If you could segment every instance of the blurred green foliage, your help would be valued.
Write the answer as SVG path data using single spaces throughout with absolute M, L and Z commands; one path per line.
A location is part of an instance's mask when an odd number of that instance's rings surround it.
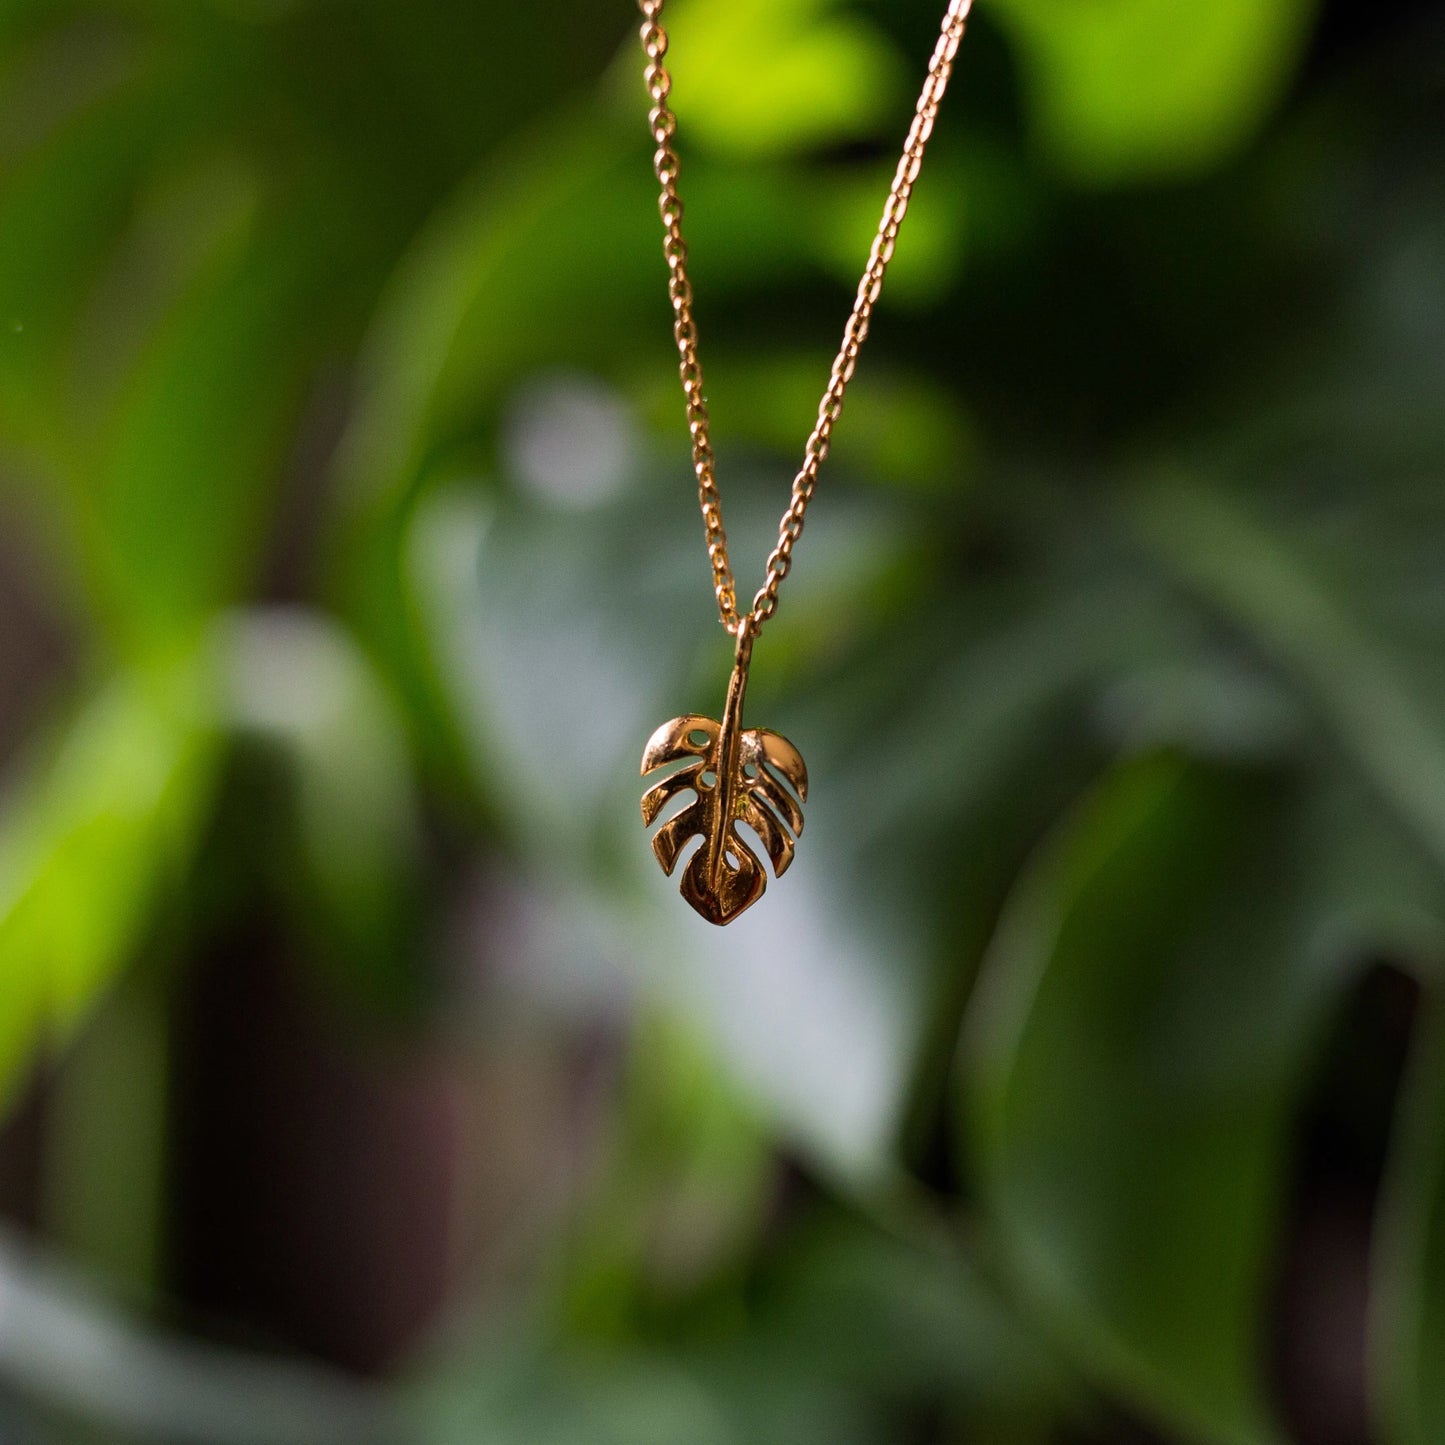
M 524 1289 L 457 1304 L 468 1319 L 401 1374 L 384 1417 L 405 1439 L 538 1442 L 976 1440 L 1033 1445 L 1125 1412 L 1190 1441 L 1264 1445 L 1289 1438 L 1269 1372 L 1269 1323 L 1303 1102 L 1360 980 L 1385 962 L 1425 994 L 1373 1240 L 1371 1406 L 1382 1443 L 1432 1445 L 1445 1436 L 1445 1079 L 1435 998 L 1445 910 L 1445 656 L 1441 591 L 1445 217 L 1438 49 L 1379 50 L 1347 70 L 1300 80 L 1317 15 L 1305 0 L 1187 6 L 1162 0 L 1000 0 L 979 9 L 827 480 L 755 676 L 753 709 L 804 747 L 816 778 L 807 839 L 786 885 L 723 937 L 703 933 L 655 874 L 636 816 L 636 749 L 661 717 L 713 704 L 725 671 L 687 477 L 630 9 L 571 0 L 488 8 L 454 0 L 13 0 L 0 14 L 0 480 L 66 651 L 32 717 L 0 808 L 0 1078 L 13 1098 L 43 1059 L 62 1061 L 53 1232 L 78 1253 L 164 1290 L 162 1187 L 119 1190 L 105 1220 L 107 1072 L 129 1080 L 137 1168 L 163 1169 L 164 1084 L 115 1038 L 73 1042 L 127 973 L 160 1010 L 206 939 L 260 903 L 224 873 L 228 839 L 251 838 L 295 948 L 339 1012 L 491 1041 L 458 961 L 459 873 L 497 874 L 486 946 L 560 1033 L 624 1012 L 628 1058 L 594 1153 Z M 676 0 L 675 67 L 688 218 L 734 556 L 744 587 L 762 558 L 872 228 L 936 5 Z M 255 1439 L 235 1423 L 144 1431 L 121 1412 L 105 1438 Z M 779 1208 L 780 1158 L 810 1179 L 807 1207 Z M 235 798 L 236 758 L 256 759 L 274 787 Z

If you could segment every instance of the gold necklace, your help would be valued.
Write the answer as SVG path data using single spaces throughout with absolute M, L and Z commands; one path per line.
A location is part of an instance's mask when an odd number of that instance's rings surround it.
M 710 923 L 726 925 L 759 899 L 767 886 L 761 860 L 736 831 L 741 822 L 759 837 L 779 878 L 793 861 L 809 784 L 803 758 L 787 739 L 766 729 L 743 729 L 742 712 L 753 645 L 763 625 L 773 616 L 850 381 L 853 377 L 961 42 L 972 0 L 950 0 L 909 134 L 818 414 L 766 570 L 765 581 L 747 614 L 739 614 L 721 510 L 682 224 L 675 114 L 669 104 L 673 82 L 664 64 L 669 42 L 660 20 L 665 0 L 639 0 L 652 132 L 676 343 L 692 444 L 692 456 L 720 620 L 736 641 L 735 660 L 722 721 L 688 714 L 663 724 L 649 739 L 641 763 L 644 777 L 672 764 L 684 764 L 650 786 L 641 799 L 644 824 L 650 827 L 670 800 L 690 790 L 695 800 L 657 830 L 652 850 L 669 877 L 692 838 L 704 840 L 684 870 L 680 893 Z

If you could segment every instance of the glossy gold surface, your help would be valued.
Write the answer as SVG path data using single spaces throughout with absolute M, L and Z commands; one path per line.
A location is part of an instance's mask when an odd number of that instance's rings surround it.
M 651 827 L 669 802 L 690 791 L 693 800 L 657 829 L 652 847 L 664 871 L 671 876 L 688 844 L 697 837 L 702 841 L 685 866 L 680 886 L 681 895 L 709 922 L 725 926 L 758 900 L 766 889 L 766 871 L 757 853 L 737 830 L 743 823 L 762 844 L 778 878 L 790 867 L 804 822 L 801 805 L 807 801 L 807 769 L 799 752 L 785 737 L 766 729 L 744 729 L 743 711 L 754 632 L 746 623 L 741 631 L 722 721 L 695 714 L 674 718 L 655 731 L 644 749 L 641 771 L 644 778 L 680 763 L 649 786 L 640 803 L 644 824 Z
M 650 787 L 641 800 L 644 822 L 651 827 L 667 803 L 687 791 L 695 799 L 656 831 L 652 846 L 664 870 L 671 876 L 688 842 L 703 839 L 684 869 L 680 892 L 701 915 L 716 924 L 728 924 L 766 891 L 766 872 L 758 856 L 736 830 L 743 823 L 760 839 L 778 877 L 789 867 L 802 826 L 808 773 L 793 744 L 766 729 L 743 729 L 742 710 L 753 640 L 775 611 L 809 505 L 868 332 L 962 39 L 973 0 L 950 0 L 894 179 L 832 370 L 760 588 L 749 611 L 740 614 L 721 507 L 683 225 L 671 76 L 664 63 L 670 43 L 661 21 L 665 0 L 639 0 L 654 153 L 676 344 L 705 535 L 720 620 L 737 639 L 736 661 L 722 723 L 696 714 L 675 718 L 653 733 L 643 755 L 644 777 L 679 763 Z

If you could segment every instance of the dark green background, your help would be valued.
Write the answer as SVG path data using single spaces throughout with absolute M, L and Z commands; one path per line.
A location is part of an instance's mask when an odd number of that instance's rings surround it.
M 749 715 L 795 740 L 813 772 L 807 832 L 790 875 L 725 934 L 696 920 L 655 867 L 636 813 L 641 743 L 669 715 L 720 709 L 730 652 L 713 615 L 675 372 L 632 8 L 622 0 L 5 0 L 0 16 L 0 796 L 0 1436 L 7 1442 L 983 1445 L 1438 1445 L 1445 1436 L 1445 1041 L 1445 28 L 1437 6 L 1284 0 L 982 0 L 781 610 L 758 647 Z M 674 56 L 688 230 L 734 564 L 750 596 L 814 413 L 938 23 L 938 0 L 674 0 Z

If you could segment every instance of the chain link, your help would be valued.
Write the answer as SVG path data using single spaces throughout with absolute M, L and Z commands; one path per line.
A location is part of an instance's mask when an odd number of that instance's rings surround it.
M 693 462 L 720 618 L 729 633 L 757 632 L 777 610 L 779 589 L 791 569 L 793 551 L 803 531 L 804 520 L 871 322 L 963 36 L 973 0 L 950 0 L 913 120 L 839 350 L 780 525 L 777 545 L 768 558 L 765 581 L 745 619 L 739 613 L 721 506 L 687 262 L 688 250 L 681 230 L 684 211 L 678 188 L 680 164 L 675 142 L 678 121 L 670 105 L 672 79 L 664 63 L 670 41 L 660 22 L 665 0 L 637 0 L 644 19 L 640 35 L 647 60 L 645 79 L 652 105 L 648 119 L 655 145 L 654 168 L 661 191 L 659 200 L 681 381 L 686 398 Z

